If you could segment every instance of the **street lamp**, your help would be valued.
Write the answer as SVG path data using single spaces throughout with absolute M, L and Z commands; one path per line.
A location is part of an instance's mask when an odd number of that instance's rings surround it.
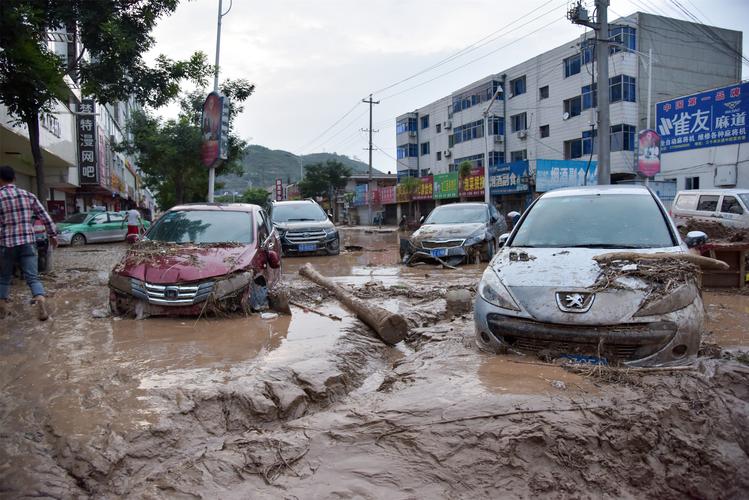
M 484 122 L 485 153 L 484 160 L 484 180 L 485 202 L 490 205 L 491 198 L 490 193 L 489 180 L 488 133 L 489 135 L 488 118 L 490 110 L 498 96 L 503 90 L 502 85 L 498 85 L 497 89 L 492 96 L 488 105 L 483 112 Z

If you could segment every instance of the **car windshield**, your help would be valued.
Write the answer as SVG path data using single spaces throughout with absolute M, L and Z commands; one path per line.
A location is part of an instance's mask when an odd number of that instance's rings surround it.
M 749 208 L 749 193 L 742 193 L 738 194 L 739 197 L 743 202 L 745 206 L 745 207 Z
M 181 210 L 168 212 L 161 217 L 152 227 L 145 237 L 150 240 L 177 243 L 186 243 L 209 244 L 233 242 L 248 244 L 253 242 L 252 221 L 251 213 L 239 211 L 217 211 Z
M 676 246 L 666 221 L 654 199 L 648 194 L 593 194 L 591 195 L 574 195 L 542 198 L 533 206 L 510 243 L 513 247 L 555 247 L 620 248 L 659 248 Z
M 488 217 L 486 205 L 465 205 L 455 204 L 439 207 L 434 209 L 423 224 L 451 224 L 474 223 L 485 223 Z
M 79 213 L 77 214 L 73 214 L 64 220 L 63 219 L 63 223 L 70 224 L 79 224 L 84 222 L 88 215 L 89 214 L 83 213 Z
M 320 206 L 315 203 L 305 203 L 298 203 L 278 204 L 273 206 L 271 220 L 275 223 L 303 221 L 323 221 L 327 219 L 327 216 Z

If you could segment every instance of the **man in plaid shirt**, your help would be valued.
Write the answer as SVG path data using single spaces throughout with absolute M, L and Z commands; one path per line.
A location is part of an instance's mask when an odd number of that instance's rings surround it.
M 15 172 L 11 166 L 0 166 L 0 317 L 5 317 L 8 312 L 8 300 L 14 265 L 19 264 L 38 308 L 39 319 L 43 321 L 49 317 L 44 290 L 38 276 L 38 262 L 36 240 L 31 216 L 36 216 L 45 226 L 53 247 L 57 246 L 55 225 L 35 195 L 15 186 Z

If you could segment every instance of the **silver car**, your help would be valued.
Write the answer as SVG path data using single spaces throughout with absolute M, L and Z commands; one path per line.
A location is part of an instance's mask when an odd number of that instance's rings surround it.
M 551 191 L 538 198 L 518 222 L 511 235 L 503 235 L 505 243 L 485 271 L 480 283 L 475 303 L 475 323 L 477 342 L 481 348 L 498 352 L 509 350 L 541 354 L 548 353 L 550 357 L 570 356 L 596 362 L 609 362 L 634 366 L 676 364 L 683 363 L 698 352 L 704 312 L 700 289 L 694 284 L 686 284 L 676 291 L 657 298 L 649 297 L 650 289 L 642 279 L 626 276 L 612 287 L 595 286 L 602 269 L 593 257 L 616 251 L 644 253 L 669 252 L 687 252 L 689 246 L 703 243 L 707 237 L 701 232 L 689 233 L 686 243 L 682 242 L 663 205 L 649 189 L 641 186 L 592 186 Z

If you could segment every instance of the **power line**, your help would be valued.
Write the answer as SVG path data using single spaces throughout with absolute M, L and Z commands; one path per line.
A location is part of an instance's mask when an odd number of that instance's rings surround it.
M 323 131 L 323 132 L 300 148 L 298 148 L 298 151 L 302 152 L 309 146 L 313 144 L 322 137 L 344 119 L 353 112 L 360 103 L 358 100 L 355 105 L 345 113 L 330 126 Z

